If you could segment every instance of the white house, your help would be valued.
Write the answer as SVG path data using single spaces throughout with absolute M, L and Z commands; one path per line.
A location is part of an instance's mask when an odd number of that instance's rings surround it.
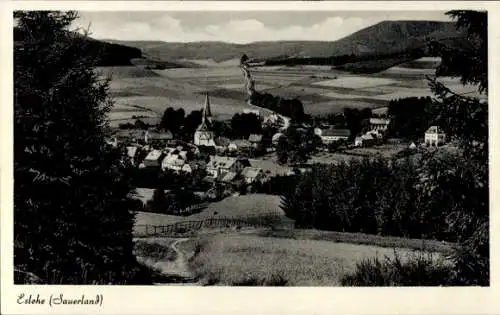
M 128 146 L 127 149 L 127 156 L 131 162 L 131 163 L 135 165 L 135 158 L 138 152 L 138 147 L 134 146 Z
M 167 169 L 175 171 L 180 171 L 184 165 L 185 164 L 185 160 L 177 154 L 170 154 L 165 157 L 162 162 L 161 166 L 162 170 L 167 170 Z
M 446 141 L 446 135 L 442 129 L 437 126 L 431 126 L 425 133 L 424 140 L 426 145 L 429 146 L 436 146 L 443 145 Z
M 253 114 L 260 118 L 260 111 L 256 109 L 244 109 L 243 112 L 245 114 Z
M 369 119 L 370 129 L 374 131 L 378 131 L 385 132 L 387 129 L 390 123 L 390 119 L 378 118 L 371 118 Z
M 240 140 L 233 140 L 228 146 L 228 150 L 233 152 L 239 150 L 244 149 L 248 149 L 252 147 L 252 143 L 247 140 L 243 140 L 239 139 Z
M 160 167 L 162 163 L 162 160 L 164 155 L 162 151 L 160 150 L 152 150 L 152 151 L 148 153 L 143 162 L 144 166 L 147 167 Z
M 244 158 L 239 158 L 220 156 L 210 156 L 210 160 L 206 167 L 207 173 L 213 177 L 213 178 L 217 178 L 222 171 L 239 173 L 244 167 L 250 166 L 249 160 Z
M 350 134 L 350 130 L 346 129 L 336 129 L 332 127 L 326 129 L 315 128 L 315 134 L 319 136 L 324 144 L 328 144 L 341 140 L 346 140 L 349 138 Z
M 262 169 L 260 168 L 249 167 L 245 167 L 242 171 L 241 174 L 243 177 L 246 183 L 249 184 L 262 180 L 265 176 L 265 175 Z

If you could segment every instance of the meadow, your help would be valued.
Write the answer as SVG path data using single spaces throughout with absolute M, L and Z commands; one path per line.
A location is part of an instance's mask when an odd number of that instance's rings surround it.
M 153 118 L 159 117 L 167 107 L 182 108 L 188 113 L 193 110 L 198 110 L 203 106 L 205 92 L 210 94 L 213 114 L 218 119 L 225 120 L 251 106 L 246 104 L 247 95 L 244 89 L 243 75 L 236 60 L 218 63 L 213 60 L 190 60 L 194 64 L 200 65 L 196 68 L 177 68 L 162 70 L 149 70 L 141 66 L 108 67 L 97 69 L 104 75 L 111 75 L 110 93 L 114 98 L 116 104 L 110 116 L 113 125 L 130 120 L 134 120 L 133 116 Z M 326 66 L 272 66 L 255 67 L 251 69 L 257 91 L 265 92 L 286 98 L 298 98 L 303 102 L 306 113 L 314 115 L 341 112 L 344 107 L 377 109 L 386 107 L 391 99 L 406 97 L 432 96 L 426 76 L 433 76 L 439 59 L 427 57 L 401 64 L 375 74 L 354 75 Z M 470 93 L 473 89 L 461 85 L 457 78 L 444 77 L 438 79 L 457 93 Z
M 216 285 L 276 285 L 299 286 L 335 286 L 340 285 L 340 280 L 345 274 L 353 271 L 357 263 L 365 259 L 376 258 L 394 257 L 395 252 L 404 260 L 411 258 L 415 251 L 408 249 L 395 249 L 373 246 L 333 242 L 329 241 L 264 237 L 234 233 L 224 233 L 194 240 L 196 252 L 190 260 L 189 265 L 197 277 L 207 284 Z M 437 259 L 442 258 L 440 254 L 432 254 Z M 193 244 L 185 246 L 193 248 Z

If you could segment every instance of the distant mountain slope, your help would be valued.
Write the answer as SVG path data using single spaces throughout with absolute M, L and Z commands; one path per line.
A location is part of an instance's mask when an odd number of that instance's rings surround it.
M 194 67 L 195 65 L 184 63 L 175 63 L 167 61 L 162 61 L 151 59 L 144 55 L 141 49 L 125 45 L 98 40 L 88 37 L 87 40 L 88 45 L 87 46 L 88 54 L 96 56 L 99 60 L 96 66 L 112 67 L 113 66 L 124 66 L 139 65 L 152 68 L 153 69 L 160 69 L 186 67 Z M 17 28 L 13 28 L 14 36 L 14 44 L 18 45 L 23 38 L 23 33 Z
M 455 29 L 455 23 L 451 22 L 417 21 L 384 21 L 356 32 L 348 36 L 333 42 L 319 41 L 292 41 L 258 42 L 247 44 L 237 44 L 218 42 L 172 43 L 157 41 L 125 41 L 107 40 L 108 42 L 125 45 L 141 49 L 149 57 L 161 60 L 196 59 L 213 59 L 219 62 L 235 58 L 240 58 L 243 53 L 254 59 L 284 58 L 291 57 L 328 57 L 334 55 L 352 54 L 361 55 L 380 53 L 387 54 L 425 46 L 429 39 L 443 40 L 463 37 L 463 35 Z

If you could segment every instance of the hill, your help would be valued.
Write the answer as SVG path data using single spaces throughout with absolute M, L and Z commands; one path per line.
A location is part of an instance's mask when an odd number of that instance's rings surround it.
M 126 66 L 139 65 L 155 69 L 181 68 L 186 67 L 196 67 L 196 64 L 181 63 L 177 63 L 166 61 L 155 60 L 154 58 L 150 58 L 146 55 L 138 48 L 125 45 L 98 40 L 88 37 L 86 47 L 88 55 L 98 57 L 97 67 L 107 67 Z M 18 28 L 14 28 L 14 45 L 19 45 L 24 35 Z
M 461 33 L 457 31 L 454 22 L 416 21 L 384 21 L 356 32 L 348 36 L 333 42 L 319 41 L 290 41 L 256 42 L 248 44 L 238 44 L 219 42 L 170 43 L 158 41 L 127 41 L 107 40 L 108 42 L 137 48 L 150 57 L 160 60 L 168 60 L 172 61 L 182 59 L 212 59 L 219 62 L 236 58 L 240 58 L 242 54 L 246 54 L 254 60 L 317 57 L 326 57 L 350 54 L 360 55 L 379 54 L 389 54 L 424 47 L 431 39 L 440 40 L 452 40 L 463 37 Z

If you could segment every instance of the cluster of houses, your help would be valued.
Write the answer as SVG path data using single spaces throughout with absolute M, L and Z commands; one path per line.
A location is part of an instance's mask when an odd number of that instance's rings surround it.
M 382 118 L 369 118 L 369 130 L 363 134 L 359 135 L 354 138 L 354 147 L 369 147 L 383 143 L 390 123 L 390 119 Z M 321 138 L 323 144 L 327 145 L 339 141 L 347 141 L 350 137 L 350 130 L 346 129 L 337 129 L 331 126 L 322 126 L 315 128 L 314 132 Z M 423 145 L 437 147 L 446 143 L 446 133 L 438 126 L 432 126 L 424 133 L 424 141 Z M 410 145 L 411 149 L 416 147 L 415 143 L 411 143 Z

